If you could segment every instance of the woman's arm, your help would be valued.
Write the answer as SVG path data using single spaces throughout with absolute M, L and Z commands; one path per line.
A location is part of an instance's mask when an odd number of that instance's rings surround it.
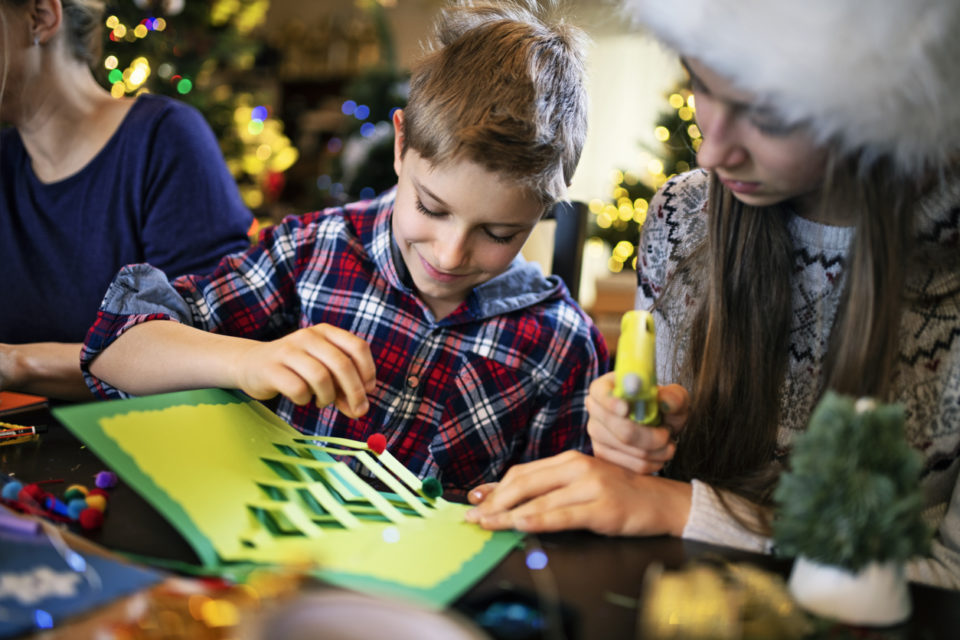
M 954 485 L 947 511 L 934 523 L 936 527 L 931 545 L 930 555 L 913 559 L 907 566 L 907 575 L 910 580 L 947 588 L 960 589 L 960 490 L 960 476 Z
M 0 389 L 36 394 L 60 399 L 81 401 L 92 400 L 93 396 L 84 382 L 80 366 L 81 343 L 65 343 L 44 342 L 23 344 L 0 344 Z

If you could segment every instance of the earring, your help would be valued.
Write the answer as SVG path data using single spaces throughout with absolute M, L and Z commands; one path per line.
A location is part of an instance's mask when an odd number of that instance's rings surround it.
M 35 46 L 39 46 L 39 40 L 38 36 L 34 36 L 33 41 L 33 45 Z

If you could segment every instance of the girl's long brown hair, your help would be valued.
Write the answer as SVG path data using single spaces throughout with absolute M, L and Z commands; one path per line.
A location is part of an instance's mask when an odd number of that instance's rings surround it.
M 767 505 L 779 471 L 774 455 L 781 408 L 780 396 L 786 370 L 792 320 L 792 284 L 795 256 L 789 230 L 790 204 L 760 208 L 743 205 L 711 174 L 708 196 L 707 238 L 677 270 L 688 280 L 702 283 L 689 323 L 689 342 L 679 364 L 679 379 L 691 391 L 691 415 L 666 474 L 686 481 L 695 478 Z M 897 350 L 904 281 L 912 235 L 911 207 L 917 200 L 912 182 L 901 179 L 882 161 L 861 170 L 854 159 L 829 163 L 820 205 L 826 211 L 847 213 L 856 227 L 845 267 L 845 283 L 822 369 L 819 392 L 829 389 L 848 394 L 887 397 Z M 679 295 L 678 289 L 668 285 L 665 296 Z

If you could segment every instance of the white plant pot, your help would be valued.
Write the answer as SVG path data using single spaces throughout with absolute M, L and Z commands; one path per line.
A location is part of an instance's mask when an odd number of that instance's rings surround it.
M 853 625 L 876 626 L 888 626 L 897 624 L 909 618 L 912 608 L 902 563 L 871 563 L 857 573 L 833 566 L 819 564 L 802 557 L 796 558 L 789 581 L 790 591 L 799 604 L 812 613 Z

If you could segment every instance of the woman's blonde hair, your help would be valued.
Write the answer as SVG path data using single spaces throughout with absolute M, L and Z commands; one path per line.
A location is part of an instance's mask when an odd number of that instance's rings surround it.
M 577 165 L 586 135 L 587 100 L 584 78 L 584 33 L 563 21 L 548 21 L 544 6 L 551 2 L 460 2 L 443 9 L 436 25 L 434 40 L 425 56 L 412 69 L 409 101 L 405 108 L 403 151 L 411 148 L 436 165 L 464 158 L 529 188 L 547 205 L 563 198 Z
M 105 3 L 101 0 L 61 0 L 69 48 L 74 57 L 92 67 L 96 65 L 102 54 L 102 28 Z
M 105 8 L 104 0 L 60 0 L 62 8 L 64 29 L 67 40 L 68 49 L 75 58 L 91 66 L 95 65 L 102 53 L 101 27 Z M 30 0 L 0 0 L 0 20 L 3 24 L 5 44 L 7 42 L 5 9 L 8 7 L 21 8 L 27 5 Z M 6 54 L 4 50 L 4 59 L 6 64 Z
M 73 57 L 91 67 L 95 66 L 102 53 L 102 44 L 100 28 L 103 18 L 105 3 L 101 0 L 61 0 L 64 30 L 66 35 L 68 49 Z M 3 103 L 7 80 L 9 55 L 7 49 L 9 38 L 8 9 L 22 10 L 30 0 L 0 0 L 0 42 L 2 42 L 2 69 L 0 69 L 0 104 Z

